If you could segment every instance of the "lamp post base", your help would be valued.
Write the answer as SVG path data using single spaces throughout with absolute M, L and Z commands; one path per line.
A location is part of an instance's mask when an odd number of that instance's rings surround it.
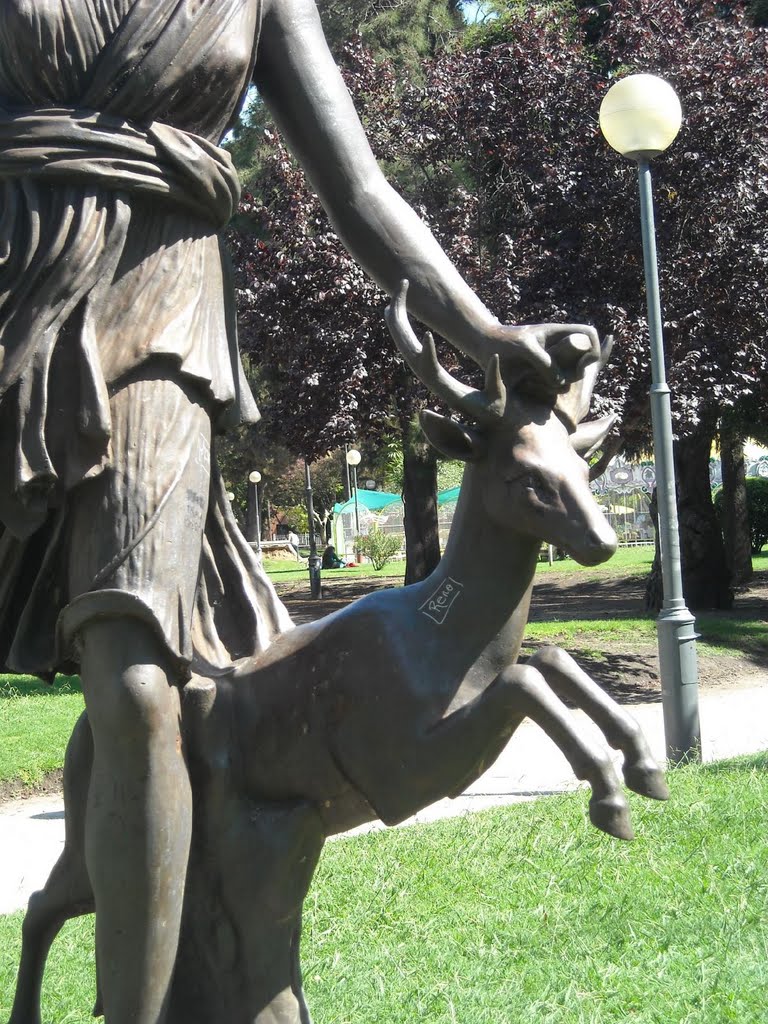
M 657 622 L 660 674 L 662 685 L 662 699 L 667 758 L 671 765 L 701 760 L 701 740 L 699 716 L 698 683 L 695 620 L 690 611 L 685 607 L 674 609 L 662 609 Z
M 310 597 L 318 599 L 322 597 L 321 570 L 321 558 L 314 551 L 309 555 L 308 564 L 310 587 Z

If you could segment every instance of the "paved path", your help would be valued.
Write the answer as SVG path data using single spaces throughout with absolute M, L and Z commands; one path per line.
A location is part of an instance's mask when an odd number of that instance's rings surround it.
M 461 797 L 455 800 L 442 800 L 421 812 L 412 821 L 427 821 L 573 788 L 575 784 L 570 767 L 553 743 L 532 723 L 524 722 L 491 769 Z M 61 796 L 49 796 L 10 802 L 0 807 L 0 915 L 24 908 L 30 893 L 42 885 L 63 844 L 64 836 L 63 808 Z M 768 677 L 767 673 L 763 685 L 701 692 L 701 715 L 704 759 L 715 760 L 768 749 Z M 642 727 L 654 753 L 660 761 L 665 756 L 661 704 L 637 705 L 630 709 Z M 583 731 L 597 739 L 600 733 L 578 712 L 574 712 L 583 719 Z

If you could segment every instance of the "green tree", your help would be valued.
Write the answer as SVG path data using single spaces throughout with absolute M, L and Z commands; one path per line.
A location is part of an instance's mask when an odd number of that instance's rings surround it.
M 373 565 L 375 571 L 380 571 L 389 560 L 400 550 L 401 542 L 399 536 L 384 533 L 378 526 L 374 525 L 367 535 L 356 537 L 355 542 L 355 548 L 362 555 L 368 557 Z
M 492 309 L 505 321 L 584 320 L 618 336 L 614 357 L 601 383 L 604 404 L 621 412 L 623 441 L 629 452 L 647 449 L 649 365 L 633 169 L 608 150 L 595 125 L 600 99 L 614 77 L 628 69 L 654 71 L 670 79 L 683 97 L 687 123 L 677 143 L 657 164 L 655 178 L 666 336 L 678 447 L 684 573 L 691 607 L 728 603 L 728 574 L 708 487 L 708 452 L 720 417 L 765 393 L 768 310 L 763 282 L 768 274 L 768 168 L 764 159 L 768 96 L 767 30 L 753 27 L 745 4 L 718 5 L 702 0 L 614 0 L 609 17 L 596 25 L 592 8 L 575 15 L 562 5 L 520 9 L 499 42 L 443 52 L 424 62 L 421 80 L 401 82 L 391 60 L 374 58 L 358 42 L 345 52 L 345 73 L 353 94 L 366 104 L 368 130 L 375 150 L 413 206 L 424 213 L 449 254 Z M 380 319 L 384 298 L 347 256 L 295 167 L 276 141 L 259 193 L 246 198 L 243 211 L 250 222 L 235 241 L 246 344 L 269 369 L 274 431 L 313 457 L 356 437 L 408 436 L 414 413 L 428 398 L 398 363 Z M 431 507 L 432 470 L 404 476 L 419 483 L 412 510 Z M 442 352 L 450 368 L 469 375 L 452 352 Z
M 386 59 L 397 73 L 387 78 L 394 98 L 402 82 L 420 78 L 423 59 L 433 56 L 440 48 L 461 37 L 466 27 L 461 10 L 463 0 L 319 0 L 318 7 L 331 50 L 342 67 L 346 65 L 348 43 L 358 40 L 373 57 Z M 243 183 L 251 191 L 258 193 L 260 175 L 270 148 L 269 134 L 274 122 L 253 89 L 237 124 L 226 143 L 231 153 Z
M 323 538 L 329 537 L 330 525 L 333 514 L 333 506 L 344 497 L 344 480 L 343 453 L 336 452 L 310 464 L 315 525 Z M 276 509 L 280 512 L 306 503 L 306 478 L 304 458 L 294 459 L 279 478 L 273 482 L 270 493 Z
M 336 56 L 343 62 L 345 45 L 355 37 L 359 37 L 367 50 L 376 56 L 384 54 L 394 61 L 399 70 L 417 76 L 421 73 L 421 60 L 431 56 L 462 33 L 465 26 L 461 10 L 461 0 L 319 0 L 318 6 L 330 47 Z
M 747 508 L 749 517 L 752 547 L 752 554 L 759 554 L 768 541 L 768 478 L 746 478 L 746 486 Z M 722 487 L 715 494 L 715 505 L 721 515 L 724 511 L 724 498 Z

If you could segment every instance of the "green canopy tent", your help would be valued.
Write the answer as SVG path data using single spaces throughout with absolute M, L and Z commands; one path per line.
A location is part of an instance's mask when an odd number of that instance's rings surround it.
M 337 552 L 342 558 L 351 553 L 351 542 L 355 535 L 355 497 L 334 505 L 333 511 L 334 515 L 332 529 L 333 542 Z M 357 503 L 361 533 L 367 533 L 372 515 L 380 512 L 390 506 L 402 505 L 401 495 L 385 492 L 360 489 L 357 494 Z
M 439 492 L 437 496 L 438 505 L 441 506 L 458 500 L 460 490 L 460 486 L 456 486 Z
M 401 521 L 403 516 L 402 496 L 394 493 L 360 489 L 358 493 L 358 510 L 360 521 L 360 529 L 362 533 L 367 533 L 372 518 L 389 510 L 389 515 Z M 355 532 L 355 501 L 353 497 L 348 500 L 334 505 L 333 542 L 336 549 L 341 555 L 348 554 L 351 549 L 351 542 Z M 456 486 L 439 492 L 437 498 L 439 506 L 455 503 L 458 498 L 460 487 Z
M 386 492 L 365 490 L 360 489 L 358 493 L 358 508 L 364 508 L 370 511 L 376 511 L 393 504 L 402 502 L 401 495 Z M 354 515 L 355 501 L 354 497 L 342 503 L 335 503 L 333 510 L 334 516 L 352 512 Z
M 358 494 L 358 503 L 360 508 L 365 508 L 371 511 L 377 511 L 385 508 L 390 505 L 402 502 L 401 495 L 387 492 L 360 490 Z M 437 498 L 439 505 L 455 502 L 458 498 L 460 487 L 456 486 L 439 492 Z M 333 510 L 334 515 L 339 515 L 350 512 L 354 512 L 355 502 L 354 497 L 344 502 L 335 504 Z

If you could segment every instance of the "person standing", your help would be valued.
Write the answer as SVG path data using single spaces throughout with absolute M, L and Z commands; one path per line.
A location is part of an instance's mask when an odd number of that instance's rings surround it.
M 299 549 L 299 545 L 300 541 L 298 536 L 291 527 L 288 536 L 288 541 L 294 552 L 297 561 L 301 560 Z

